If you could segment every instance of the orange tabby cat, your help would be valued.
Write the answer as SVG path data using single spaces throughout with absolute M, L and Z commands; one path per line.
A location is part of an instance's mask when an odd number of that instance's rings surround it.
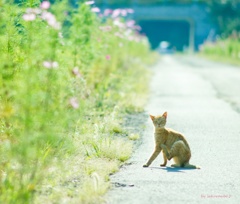
M 166 128 L 165 127 L 167 116 L 167 112 L 166 112 L 161 116 L 154 116 L 150 115 L 151 118 L 153 122 L 155 129 L 155 149 L 152 155 L 148 161 L 143 167 L 148 167 L 159 154 L 163 149 L 163 153 L 164 163 L 159 166 L 166 166 L 167 162 L 167 159 L 170 160 L 173 158 L 175 164 L 171 165 L 173 167 L 195 168 L 200 168 L 196 166 L 189 164 L 189 161 L 191 157 L 191 153 L 190 148 L 184 136 L 181 134 L 173 130 Z

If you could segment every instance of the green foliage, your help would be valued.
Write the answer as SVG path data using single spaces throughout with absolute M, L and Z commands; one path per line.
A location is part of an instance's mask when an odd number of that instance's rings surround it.
M 239 0 L 233 1 L 225 1 L 223 2 L 215 1 L 216 0 L 208 2 L 209 6 L 213 20 L 218 26 L 219 30 L 218 32 L 224 37 L 227 37 L 231 35 L 233 31 L 236 32 L 240 32 L 240 20 L 239 22 L 240 10 L 239 12 L 240 1 Z
M 201 51 L 201 52 L 203 55 L 213 59 L 216 59 L 222 61 L 229 62 L 233 64 L 239 65 L 240 53 L 240 39 L 237 35 L 237 33 L 226 39 L 220 39 L 214 43 L 208 42 L 207 42 L 202 46 Z
M 91 186 L 90 192 L 94 191 L 96 196 L 101 195 L 107 188 L 107 175 L 116 170 L 116 165 L 129 159 L 132 149 L 132 143 L 121 137 L 116 137 L 124 131 L 119 124 L 120 117 L 127 112 L 139 111 L 144 103 L 144 96 L 147 92 L 146 81 L 147 72 L 143 64 L 149 60 L 150 56 L 147 40 L 137 36 L 133 30 L 125 26 L 121 28 L 115 25 L 124 25 L 124 20 L 109 19 L 103 24 L 96 14 L 92 12 L 90 6 L 83 4 L 75 10 L 69 9 L 67 1 L 60 1 L 49 8 L 39 8 L 40 1 L 22 1 L 20 8 L 14 4 L 0 1 L 0 71 L 1 75 L 0 82 L 0 158 L 0 203 L 31 203 L 36 200 L 42 203 L 44 195 L 44 185 L 59 188 L 59 186 L 67 186 L 72 189 L 71 185 L 62 185 L 63 178 L 67 180 L 74 173 L 74 168 L 81 172 L 82 184 L 77 187 L 84 189 Z M 96 170 L 100 176 L 99 181 L 104 183 L 104 188 L 93 187 L 87 182 L 92 180 L 83 169 L 88 168 L 88 161 L 95 160 L 108 160 L 112 165 L 111 171 Z M 52 189 L 50 200 L 61 201 L 61 195 Z M 77 161 L 82 164 L 76 168 Z M 77 197 L 80 201 L 87 198 Z M 68 164 L 68 168 L 64 166 L 64 162 Z M 109 164 L 105 161 L 105 167 Z M 74 194 L 74 189 L 70 192 Z
M 131 140 L 138 140 L 140 138 L 139 134 L 134 134 L 132 133 L 127 137 Z

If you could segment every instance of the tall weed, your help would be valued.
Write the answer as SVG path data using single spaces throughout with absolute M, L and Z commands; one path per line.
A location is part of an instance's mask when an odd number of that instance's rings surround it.
M 240 39 L 238 36 L 234 35 L 233 36 L 225 39 L 220 39 L 214 43 L 208 42 L 207 42 L 202 46 L 200 51 L 201 51 L 202 54 L 208 57 L 219 60 L 232 63 L 233 64 L 239 65 L 240 53 Z

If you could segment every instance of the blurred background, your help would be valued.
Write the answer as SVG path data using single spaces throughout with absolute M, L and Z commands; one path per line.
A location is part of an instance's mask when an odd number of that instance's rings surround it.
M 96 0 L 94 6 L 100 8 L 102 12 L 107 9 L 116 9 L 131 8 L 135 11 L 128 18 L 134 19 L 141 27 L 140 33 L 147 36 L 149 40 L 152 49 L 159 49 L 160 52 L 166 52 L 171 53 L 175 51 L 198 51 L 201 45 L 207 41 L 210 42 L 214 42 L 218 36 L 225 37 L 225 38 L 233 35 L 240 30 L 240 0 Z M 69 2 L 73 7 L 77 7 L 80 4 L 86 2 L 83 0 L 69 0 Z M 15 0 L 16 3 L 24 2 L 21 0 Z M 56 0 L 49 1 L 53 4 Z
M 96 0 L 95 5 L 103 10 L 109 8 L 113 9 L 120 8 L 132 8 L 134 12 L 131 17 L 142 27 L 140 32 L 148 37 L 152 49 L 156 49 L 159 48 L 163 53 L 166 46 L 166 41 L 168 44 L 168 50 L 165 52 L 171 52 L 175 50 L 180 51 L 198 51 L 200 47 L 204 42 L 208 41 L 212 42 L 215 41 L 218 36 L 227 37 L 240 30 L 240 22 L 239 18 L 240 14 L 240 0 Z M 74 6 L 81 1 L 75 0 L 70 0 L 71 4 Z

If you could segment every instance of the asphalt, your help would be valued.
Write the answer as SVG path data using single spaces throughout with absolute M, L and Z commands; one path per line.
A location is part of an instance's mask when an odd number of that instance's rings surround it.
M 240 150 L 240 67 L 235 67 L 230 65 L 207 61 L 194 56 L 163 56 L 159 62 L 152 69 L 151 91 L 148 104 L 145 109 L 146 113 L 153 114 L 161 114 L 166 111 L 168 112 L 167 126 L 184 134 L 191 148 L 192 156 L 190 163 L 201 167 L 200 170 L 190 170 L 182 168 L 178 169 L 170 167 L 172 161 L 168 162 L 167 167 L 160 167 L 159 164 L 163 161 L 161 153 L 148 169 L 141 166 L 148 160 L 154 149 L 153 127 L 148 116 L 144 115 L 146 128 L 142 133 L 142 142 L 126 165 L 121 168 L 119 172 L 111 176 L 112 188 L 105 197 L 106 203 L 113 204 L 192 204 L 199 203 L 203 204 L 207 203 L 212 204 L 240 204 L 240 161 L 238 157 Z

